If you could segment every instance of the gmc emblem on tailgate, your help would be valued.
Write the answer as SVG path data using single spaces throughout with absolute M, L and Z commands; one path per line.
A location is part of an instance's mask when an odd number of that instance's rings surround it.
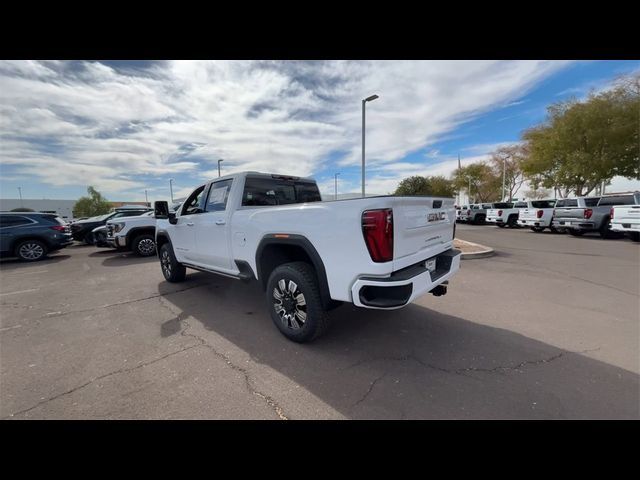
M 446 217 L 446 213 L 444 212 L 438 212 L 436 213 L 429 213 L 427 217 L 428 218 L 428 222 L 431 222 L 440 220 L 444 220 Z

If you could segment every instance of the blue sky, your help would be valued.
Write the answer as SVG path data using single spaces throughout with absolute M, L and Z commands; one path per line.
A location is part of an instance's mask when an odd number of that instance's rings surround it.
M 375 93 L 381 97 L 367 106 L 367 192 L 388 194 L 404 176 L 416 174 L 450 174 L 457 164 L 458 153 L 464 163 L 485 159 L 496 146 L 518 141 L 521 131 L 544 120 L 548 104 L 572 97 L 584 97 L 590 90 L 606 88 L 617 76 L 640 70 L 639 61 L 521 62 L 437 61 L 245 62 L 4 62 L 0 63 L 0 198 L 16 198 L 20 186 L 24 198 L 74 199 L 86 193 L 86 185 L 94 185 L 112 200 L 144 201 L 146 189 L 150 201 L 169 198 L 169 178 L 174 178 L 174 196 L 181 196 L 205 180 L 217 176 L 217 159 L 223 158 L 223 173 L 245 170 L 271 171 L 316 177 L 324 194 L 333 194 L 333 174 L 339 172 L 339 192 L 355 192 L 360 190 L 360 99 Z M 611 188 L 640 188 L 639 182 L 616 180 Z

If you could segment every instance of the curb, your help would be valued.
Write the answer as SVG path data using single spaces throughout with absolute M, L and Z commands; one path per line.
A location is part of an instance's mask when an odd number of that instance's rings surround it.
M 462 253 L 462 260 L 474 259 L 490 257 L 494 255 L 495 251 L 493 249 L 489 249 L 484 251 L 469 253 Z
M 470 245 L 483 248 L 484 249 L 477 252 L 472 252 L 462 253 L 462 260 L 467 259 L 476 259 L 489 257 L 494 256 L 495 252 L 493 248 L 488 247 L 476 243 L 463 240 L 460 241 Z

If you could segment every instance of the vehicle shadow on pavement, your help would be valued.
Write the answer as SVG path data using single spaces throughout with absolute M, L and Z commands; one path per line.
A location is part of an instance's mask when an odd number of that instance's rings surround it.
M 114 250 L 110 251 L 100 251 L 89 254 L 89 257 L 103 259 L 101 263 L 104 266 L 114 267 L 147 263 L 158 262 L 158 258 L 154 255 L 143 257 L 130 252 L 121 252 Z
M 52 253 L 51 255 L 34 262 L 26 262 L 19 259 L 11 257 L 1 258 L 0 261 L 0 270 L 5 272 L 27 267 L 30 266 L 44 266 L 60 262 L 70 258 L 70 255 Z
M 292 380 L 348 418 L 431 419 L 457 418 L 516 419 L 640 418 L 639 376 L 632 372 L 589 358 L 581 353 L 569 352 L 507 330 L 486 326 L 413 304 L 403 309 L 392 311 L 365 310 L 345 305 L 331 312 L 332 326 L 325 335 L 312 343 L 301 345 L 286 340 L 272 324 L 264 294 L 258 283 L 244 284 L 238 281 L 189 271 L 184 290 L 179 291 L 163 282 L 158 285 L 160 293 L 179 315 L 163 324 L 159 333 L 164 337 L 178 334 L 195 321 L 249 354 L 254 362 L 268 366 Z M 434 308 L 445 299 L 432 299 Z M 187 288 L 194 283 L 205 284 L 198 288 Z M 201 338 L 207 342 L 207 331 Z M 213 334 L 208 341 L 217 340 Z

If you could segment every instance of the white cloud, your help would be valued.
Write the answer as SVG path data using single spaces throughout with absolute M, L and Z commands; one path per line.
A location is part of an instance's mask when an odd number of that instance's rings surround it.
M 491 108 L 519 100 L 534 84 L 567 64 L 559 61 L 313 61 L 309 62 L 189 61 L 162 62 L 149 69 L 123 72 L 97 62 L 8 62 L 0 62 L 0 162 L 12 165 L 16 174 L 29 174 L 48 184 L 57 186 L 94 184 L 109 192 L 122 192 L 143 185 L 131 176 L 188 173 L 217 177 L 216 160 L 225 158 L 225 173 L 242 170 L 261 170 L 308 176 L 321 171 L 330 152 L 346 152 L 339 164 L 358 165 L 360 152 L 360 99 L 375 92 L 381 98 L 367 105 L 367 159 L 371 167 L 390 165 L 369 179 L 371 187 L 386 190 L 403 167 L 403 174 L 414 168 L 394 165 L 402 156 L 432 143 L 451 132 L 456 126 Z M 445 167 L 415 167 L 423 173 Z

